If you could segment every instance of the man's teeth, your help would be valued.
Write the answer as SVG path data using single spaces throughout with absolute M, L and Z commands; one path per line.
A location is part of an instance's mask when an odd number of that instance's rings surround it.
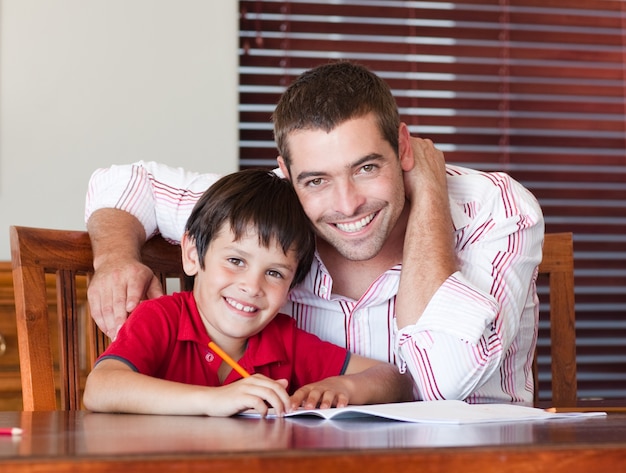
M 336 226 L 342 231 L 350 233 L 359 231 L 372 221 L 375 215 L 376 214 L 371 214 L 365 217 L 364 217 L 358 221 L 345 224 L 337 223 Z
M 232 299 L 226 298 L 227 303 L 232 306 L 238 310 L 246 312 L 253 312 L 257 309 L 256 308 L 251 306 L 245 306 L 242 304 Z

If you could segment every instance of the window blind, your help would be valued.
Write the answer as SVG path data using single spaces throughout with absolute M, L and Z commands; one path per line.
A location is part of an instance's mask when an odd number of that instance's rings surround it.
M 537 195 L 544 212 L 547 232 L 574 232 L 578 382 L 580 398 L 626 398 L 626 2 L 606 0 L 516 0 L 396 1 L 388 0 L 284 1 L 240 1 L 240 167 L 276 166 L 270 116 L 282 91 L 301 71 L 332 60 L 348 59 L 366 65 L 390 83 L 402 117 L 414 135 L 431 138 L 445 154 L 448 162 L 488 171 L 506 171 Z M 541 306 L 539 350 L 540 394 L 548 392 L 550 375 L 545 301 Z M 540 282 L 539 299 L 547 299 L 547 284 Z

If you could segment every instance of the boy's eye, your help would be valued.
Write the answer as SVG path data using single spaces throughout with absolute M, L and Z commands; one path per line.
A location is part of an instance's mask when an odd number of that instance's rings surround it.
M 229 258 L 228 257 L 228 261 L 232 264 L 236 266 L 241 266 L 243 265 L 243 261 L 241 259 L 237 258 L 231 258 L 233 257 Z
M 282 279 L 284 278 L 283 274 L 278 271 L 273 270 L 269 270 L 267 273 L 269 276 L 277 278 Z

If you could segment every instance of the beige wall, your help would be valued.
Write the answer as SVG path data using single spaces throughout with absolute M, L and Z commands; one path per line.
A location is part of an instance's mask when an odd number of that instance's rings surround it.
M 156 160 L 196 170 L 231 172 L 238 167 L 237 104 L 237 2 L 232 0 L 0 0 L 0 260 L 10 260 L 8 226 L 15 225 L 83 229 L 84 196 L 89 175 L 97 167 L 140 160 Z

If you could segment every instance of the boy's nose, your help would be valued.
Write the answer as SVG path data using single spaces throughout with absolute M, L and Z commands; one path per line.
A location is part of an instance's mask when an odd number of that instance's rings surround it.
M 240 290 L 250 296 L 257 296 L 262 293 L 262 283 L 261 285 L 262 277 L 255 274 L 247 273 L 249 274 L 244 275 L 240 281 L 239 286 Z

